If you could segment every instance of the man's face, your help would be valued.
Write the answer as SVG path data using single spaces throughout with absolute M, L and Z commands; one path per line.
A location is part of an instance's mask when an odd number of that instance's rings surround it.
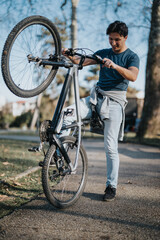
M 126 41 L 128 36 L 125 37 L 120 35 L 117 33 L 110 33 L 109 36 L 109 42 L 112 48 L 113 52 L 118 53 L 123 52 L 125 48 L 125 41 Z

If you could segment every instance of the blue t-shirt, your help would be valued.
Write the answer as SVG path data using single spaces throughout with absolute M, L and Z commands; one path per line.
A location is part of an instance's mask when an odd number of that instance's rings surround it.
M 97 84 L 102 90 L 107 91 L 127 91 L 129 80 L 126 79 L 121 75 L 114 69 L 104 67 L 103 68 L 101 64 L 100 69 L 99 80 L 97 83 Z M 96 52 L 94 54 L 98 55 L 102 58 L 108 58 L 118 65 L 125 68 L 128 68 L 132 66 L 137 67 L 139 70 L 139 58 L 137 54 L 136 54 L 128 48 L 124 52 L 117 54 L 113 52 L 112 48 L 108 49 L 103 49 Z

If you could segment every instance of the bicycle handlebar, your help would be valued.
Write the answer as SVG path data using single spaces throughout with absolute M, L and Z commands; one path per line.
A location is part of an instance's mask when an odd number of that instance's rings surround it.
M 71 48 L 67 48 L 69 49 L 65 51 L 65 54 L 69 56 L 75 56 L 75 55 L 79 56 L 83 58 L 87 58 L 95 60 L 97 63 L 103 64 L 103 59 L 99 56 L 95 54 L 91 55 L 81 54 L 74 51 L 75 50 Z
M 43 58 L 35 57 L 30 54 L 28 56 L 27 54 L 28 62 L 34 62 L 38 64 L 39 65 L 44 65 L 42 66 L 50 65 L 56 67 L 62 67 L 69 68 L 73 66 L 73 63 L 71 63 L 64 61 L 56 55 L 48 55 L 51 57 L 47 58 Z M 78 49 L 74 49 L 70 48 L 66 51 L 65 50 L 65 54 L 69 56 L 76 56 L 74 55 L 80 56 L 79 69 L 82 69 L 83 67 L 83 63 L 86 58 L 92 59 L 96 61 L 96 62 L 100 64 L 104 64 L 103 60 L 100 56 L 93 54 L 92 55 L 82 54 L 75 51 Z M 81 50 L 83 50 L 82 48 Z

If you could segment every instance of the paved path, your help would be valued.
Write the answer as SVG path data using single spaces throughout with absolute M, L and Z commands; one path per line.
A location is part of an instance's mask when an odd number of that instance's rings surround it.
M 83 195 L 75 205 L 65 210 L 60 210 L 56 209 L 48 203 L 43 194 L 34 200 L 4 218 L 0 219 L 0 239 L 11 240 L 15 240 L 19 239 L 24 240 L 48 240 L 52 239 L 61 240 L 93 239 L 108 240 L 145 240 L 147 239 L 160 240 L 160 207 L 159 203 L 160 197 L 160 149 L 141 145 L 119 143 L 120 161 L 119 182 L 116 201 L 108 203 L 101 201 L 105 187 L 105 177 L 106 167 L 105 156 L 103 146 L 103 141 L 99 139 L 87 139 L 83 141 L 88 154 L 89 162 L 89 171 L 88 182 Z
M 39 142 L 40 140 L 39 136 L 34 136 L 20 135 L 0 135 L 0 139 L 8 139 L 15 140 L 24 141 L 22 140 L 26 141 Z

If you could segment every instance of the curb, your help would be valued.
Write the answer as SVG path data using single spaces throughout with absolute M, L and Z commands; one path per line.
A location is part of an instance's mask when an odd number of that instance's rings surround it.
M 9 179 L 12 180 L 16 180 L 20 178 L 24 177 L 34 172 L 38 171 L 41 167 L 39 166 L 35 167 L 34 167 L 23 172 L 12 178 Z

